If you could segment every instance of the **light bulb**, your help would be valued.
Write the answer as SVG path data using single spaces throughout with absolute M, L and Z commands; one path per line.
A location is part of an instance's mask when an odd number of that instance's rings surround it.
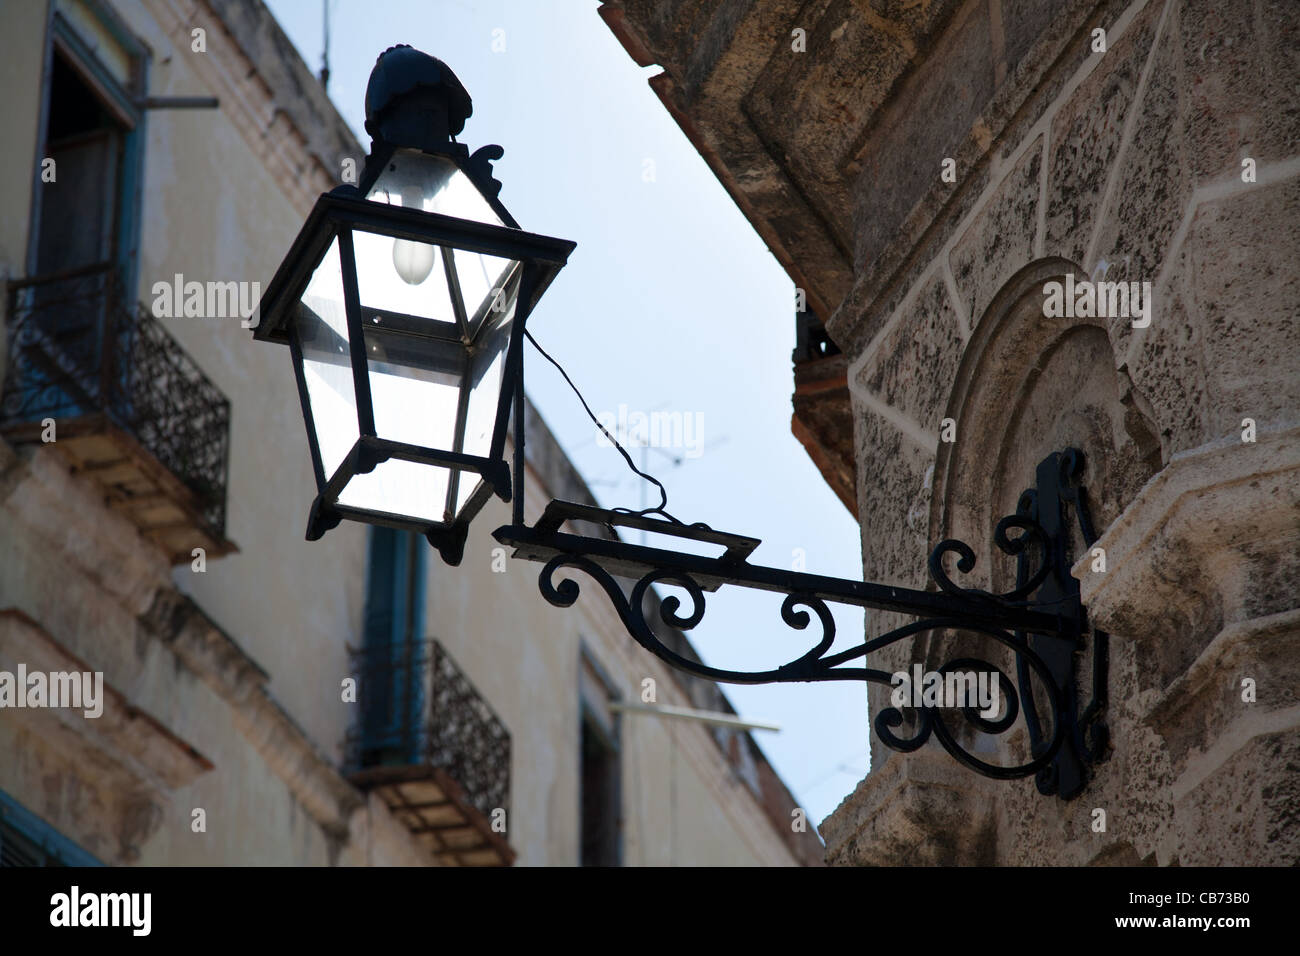
M 433 246 L 425 243 L 402 239 L 394 239 L 392 257 L 395 270 L 402 280 L 411 285 L 419 285 L 428 277 L 435 263 L 435 250 Z

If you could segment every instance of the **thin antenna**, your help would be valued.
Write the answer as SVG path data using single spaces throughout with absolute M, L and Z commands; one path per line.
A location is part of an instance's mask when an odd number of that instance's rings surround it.
M 322 64 L 319 77 L 322 88 L 327 90 L 330 73 L 329 62 L 330 28 L 329 10 L 330 0 L 322 0 L 324 27 L 323 31 L 324 37 L 322 59 Z

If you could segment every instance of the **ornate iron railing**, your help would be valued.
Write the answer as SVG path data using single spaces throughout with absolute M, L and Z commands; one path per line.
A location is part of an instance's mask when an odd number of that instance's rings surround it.
M 167 330 L 142 307 L 124 293 L 115 267 L 99 266 L 8 283 L 7 362 L 0 402 L 0 427 L 101 414 L 132 437 L 196 496 L 202 517 L 218 537 L 224 534 L 229 446 L 230 403 Z
M 347 734 L 344 757 L 350 773 L 381 766 L 403 767 L 421 765 L 443 769 L 458 783 L 471 805 L 487 816 L 495 809 L 508 809 L 510 761 L 510 736 L 507 729 L 438 641 L 431 640 L 353 651 L 351 664 L 358 681 L 359 719 Z

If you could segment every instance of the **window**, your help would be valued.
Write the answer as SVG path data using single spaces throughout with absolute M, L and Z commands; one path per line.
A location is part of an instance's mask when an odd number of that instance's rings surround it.
M 43 275 L 111 262 L 114 256 L 115 230 L 118 220 L 120 166 L 126 130 L 101 104 L 60 50 L 55 52 L 49 91 L 49 111 L 44 157 L 53 161 L 56 179 L 43 184 L 36 243 L 36 273 Z
M 424 538 L 412 532 L 371 525 L 370 533 L 363 644 L 361 766 L 413 762 L 421 741 L 424 694 L 429 658 L 424 636 L 424 611 L 428 545 Z
M 96 0 L 65 3 L 54 17 L 45 92 L 42 154 L 37 169 L 28 273 L 41 276 L 98 266 L 113 267 L 125 290 L 133 290 L 136 274 L 144 123 L 138 100 L 144 88 L 144 47 Z M 45 160 L 54 160 L 54 180 L 45 177 Z
M 91 866 L 101 866 L 101 862 L 9 797 L 0 790 L 0 867 Z
M 580 861 L 582 866 L 619 866 L 622 861 L 621 765 L 616 715 L 608 706 L 612 698 L 611 683 L 606 679 L 593 659 L 584 651 L 581 655 L 579 681 L 580 715 Z
M 111 321 L 119 300 L 129 303 L 136 279 L 144 115 L 138 105 L 144 77 L 144 47 L 96 0 L 63 0 L 52 19 L 42 104 L 40 153 L 36 162 L 27 266 L 29 281 L 15 286 L 14 315 L 31 324 L 24 339 L 34 351 L 21 395 L 10 399 L 22 408 L 44 405 L 43 414 L 60 419 L 77 418 L 95 412 L 97 390 L 127 392 L 130 368 L 124 365 L 113 375 L 99 365 L 111 354 L 131 352 L 131 324 Z M 118 416 L 129 418 L 133 410 L 122 407 Z

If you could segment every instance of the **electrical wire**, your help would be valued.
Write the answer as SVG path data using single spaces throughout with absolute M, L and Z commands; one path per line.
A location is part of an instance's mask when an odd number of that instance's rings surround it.
M 559 362 L 543 349 L 529 330 L 525 329 L 524 335 L 537 351 L 556 368 L 577 397 L 590 419 L 618 451 L 631 471 L 644 480 L 649 482 L 658 488 L 661 500 L 659 506 L 638 510 L 620 507 L 612 509 L 614 512 L 637 516 L 658 515 L 677 525 L 685 524 L 667 511 L 667 490 L 660 480 L 638 468 L 627 451 L 597 418 L 579 389 Z

